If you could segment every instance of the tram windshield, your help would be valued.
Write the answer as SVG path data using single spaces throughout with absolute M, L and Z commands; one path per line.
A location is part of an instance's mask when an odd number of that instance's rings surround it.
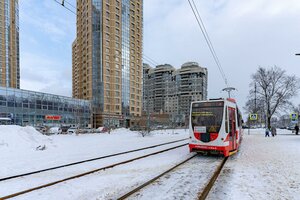
M 196 131 L 200 132 L 213 133 L 219 132 L 222 123 L 224 102 L 220 102 L 209 102 L 193 103 L 192 106 L 191 121 L 193 130 Z

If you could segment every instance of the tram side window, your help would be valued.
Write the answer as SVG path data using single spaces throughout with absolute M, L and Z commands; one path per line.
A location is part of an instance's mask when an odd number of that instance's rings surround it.
M 232 126 L 234 114 L 234 110 L 230 109 L 229 110 L 229 135 L 232 136 L 232 130 L 233 126 Z
M 242 126 L 241 125 L 241 117 L 239 113 L 237 113 L 237 119 L 238 127 Z
M 241 112 L 240 114 L 238 107 L 237 110 L 237 117 L 238 127 L 240 127 L 242 123 L 242 119 Z

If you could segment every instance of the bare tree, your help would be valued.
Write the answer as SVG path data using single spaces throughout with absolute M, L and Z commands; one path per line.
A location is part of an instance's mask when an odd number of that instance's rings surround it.
M 298 114 L 299 116 L 300 112 L 300 104 L 296 105 L 298 106 L 293 106 L 292 111 Z
M 264 105 L 259 105 L 260 108 L 264 108 L 264 110 L 266 117 L 267 125 L 270 129 L 270 124 L 273 114 L 292 105 L 290 99 L 297 94 L 300 87 L 299 83 L 299 79 L 294 75 L 290 76 L 286 75 L 287 72 L 276 66 L 268 69 L 259 66 L 259 68 L 256 73 L 252 75 L 252 81 L 251 86 L 255 85 L 257 86 L 255 90 L 250 90 L 250 96 L 256 96 L 258 103 Z
M 139 131 L 138 131 L 141 136 L 142 134 L 142 137 L 144 137 L 148 135 L 150 135 L 151 131 L 150 129 L 146 128 L 142 128 L 140 127 Z

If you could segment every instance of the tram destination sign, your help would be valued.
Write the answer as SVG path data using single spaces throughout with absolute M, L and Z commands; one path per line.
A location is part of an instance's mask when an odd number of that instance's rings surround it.
M 224 102 L 222 101 L 219 101 L 215 102 L 205 102 L 193 103 L 192 106 L 193 108 L 204 107 L 222 107 L 224 106 Z

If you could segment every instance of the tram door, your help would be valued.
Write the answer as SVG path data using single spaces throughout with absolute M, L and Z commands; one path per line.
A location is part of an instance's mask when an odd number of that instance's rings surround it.
M 229 136 L 230 150 L 232 150 L 236 149 L 236 115 L 235 108 L 228 107 L 229 115 Z

